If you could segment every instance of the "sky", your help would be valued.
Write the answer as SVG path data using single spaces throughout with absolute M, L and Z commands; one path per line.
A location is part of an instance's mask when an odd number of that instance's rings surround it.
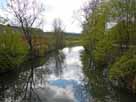
M 78 11 L 80 10 L 82 6 L 87 0 L 46 0 L 47 10 L 46 15 L 45 13 L 46 23 L 47 23 L 45 27 L 45 29 L 52 29 L 52 23 L 53 19 L 58 18 L 60 18 L 61 19 L 64 26 L 64 29 L 68 32 L 81 32 L 82 28 L 81 29 L 81 24 L 76 18 L 76 17 L 79 13 Z
M 85 2 L 89 1 L 87 0 L 45 0 L 45 11 L 43 19 L 44 17 L 44 23 L 43 27 L 42 27 L 44 31 L 50 31 L 54 28 L 52 26 L 54 19 L 61 19 L 63 26 L 64 24 L 63 29 L 67 32 L 74 32 L 78 33 L 82 31 L 81 22 L 78 21 L 80 20 L 77 20 L 76 16 L 81 14 L 79 12 L 79 11 Z M 5 3 L 5 0 L 0 0 L 0 3 L 6 4 Z M 1 4 L 0 5 L 1 7 Z

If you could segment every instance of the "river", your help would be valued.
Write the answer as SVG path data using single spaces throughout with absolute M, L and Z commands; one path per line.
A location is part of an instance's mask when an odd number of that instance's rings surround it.
M 92 73 L 92 77 L 90 82 L 84 73 L 83 68 L 84 67 L 81 60 L 81 54 L 84 49 L 81 45 L 76 47 L 68 48 L 63 48 L 65 49 L 61 50 L 49 55 L 48 58 L 45 58 L 45 63 L 41 66 L 34 68 L 33 64 L 30 69 L 24 71 L 18 72 L 20 73 L 13 72 L 7 75 L 7 74 L 0 77 L 0 102 L 136 102 L 135 99 L 125 95 L 121 96 L 122 94 L 118 93 L 118 96 L 108 84 L 105 84 L 101 77 L 97 77 L 100 79 L 96 79 L 96 77 L 97 73 Z M 132 99 L 131 101 L 129 100 Z

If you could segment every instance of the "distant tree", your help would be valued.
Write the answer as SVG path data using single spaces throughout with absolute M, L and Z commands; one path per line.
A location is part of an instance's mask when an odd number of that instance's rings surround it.
M 54 32 L 53 30 L 55 39 L 55 45 L 56 49 L 60 49 L 64 47 L 64 33 L 62 21 L 59 19 L 55 19 L 53 23 L 53 28 Z
M 32 35 L 31 33 L 32 27 L 38 24 L 38 25 L 41 24 L 40 17 L 40 16 L 44 10 L 44 8 L 42 4 L 35 0 L 9 0 L 8 3 L 8 10 L 10 13 L 11 15 L 12 13 L 15 19 L 13 21 L 19 26 L 20 26 L 23 32 L 25 38 L 28 44 L 29 44 L 30 50 L 31 51 L 33 50 L 32 41 Z

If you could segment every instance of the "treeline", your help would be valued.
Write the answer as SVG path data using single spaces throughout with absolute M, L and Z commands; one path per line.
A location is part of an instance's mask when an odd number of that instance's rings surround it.
M 103 70 L 107 69 L 107 74 L 109 79 L 115 84 L 119 87 L 125 88 L 131 91 L 132 92 L 136 93 L 136 1 L 134 0 L 92 0 L 87 7 L 84 8 L 85 18 L 86 19 L 83 25 L 83 32 L 82 37 L 83 43 L 85 50 L 85 52 L 90 59 L 89 62 L 90 64 L 88 68 L 95 69 L 100 69 L 103 74 Z

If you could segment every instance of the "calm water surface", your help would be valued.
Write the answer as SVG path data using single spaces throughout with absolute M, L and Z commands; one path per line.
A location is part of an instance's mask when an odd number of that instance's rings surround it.
M 80 52 L 83 51 L 83 47 L 75 47 L 71 48 L 65 48 L 62 50 L 50 55 L 45 61 L 45 64 L 39 67 L 35 68 L 34 69 L 34 65 L 30 66 L 30 70 L 24 71 L 20 72 L 22 73 L 17 73 L 15 72 L 1 76 L 0 81 L 0 102 L 88 102 L 88 93 L 86 87 L 85 77 L 82 70 L 82 64 L 80 58 Z
M 121 101 L 121 98 L 123 98 L 127 96 L 119 93 L 115 93 L 108 84 L 104 82 L 102 76 L 99 76 L 99 73 L 91 72 L 90 73 L 92 76 L 91 81 L 87 81 L 87 78 L 86 78 L 82 69 L 83 66 L 81 60 L 80 55 L 81 57 L 81 52 L 84 50 L 83 47 L 79 46 L 78 47 L 66 48 L 60 51 L 54 53 L 48 56 L 48 59 L 45 59 L 45 64 L 41 66 L 37 67 L 34 66 L 35 62 L 30 66 L 29 70 L 23 70 L 20 72 L 13 72 L 7 75 L 2 75 L 0 78 L 0 102 L 136 102 L 136 101 L 130 101 L 130 97 L 129 96 L 124 100 L 128 99 L 129 101 Z M 122 95 L 122 97 L 118 97 L 121 96 Z

